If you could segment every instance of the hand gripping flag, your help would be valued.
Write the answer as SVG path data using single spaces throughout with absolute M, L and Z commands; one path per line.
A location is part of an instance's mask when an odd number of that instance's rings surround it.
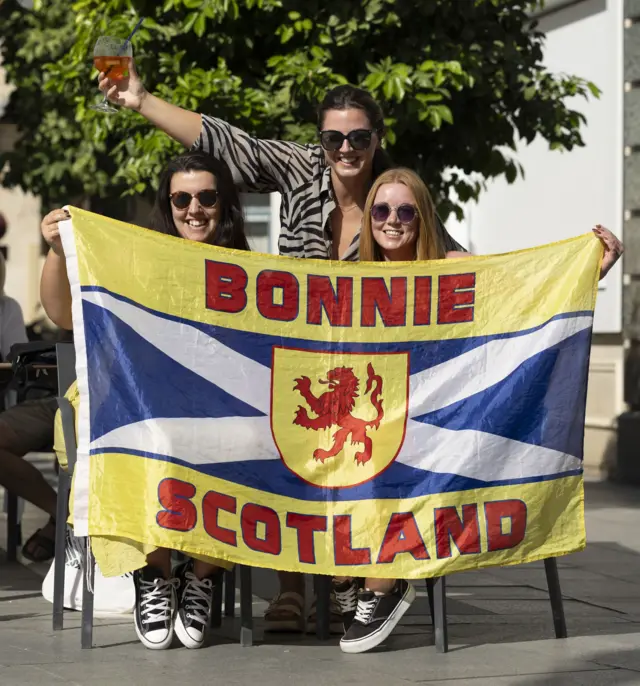
M 72 208 L 72 219 L 62 232 L 72 293 L 79 390 L 79 450 L 74 497 L 77 534 L 116 537 L 255 566 L 342 575 L 418 578 L 492 565 L 514 564 L 576 551 L 585 545 L 582 468 L 585 400 L 593 314 L 602 248 L 593 235 L 505 255 L 410 263 L 341 263 L 291 259 L 217 248 L 155 233 Z

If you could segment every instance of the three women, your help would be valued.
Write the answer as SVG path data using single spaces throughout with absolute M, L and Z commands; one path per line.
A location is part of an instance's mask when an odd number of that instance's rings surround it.
M 422 260 L 465 255 L 437 218 L 428 191 L 418 177 L 408 170 L 394 170 L 380 145 L 385 130 L 381 109 L 368 93 L 350 86 L 341 86 L 329 92 L 318 110 L 319 146 L 257 139 L 219 119 L 188 112 L 161 100 L 144 90 L 133 65 L 128 80 L 113 83 L 101 73 L 100 87 L 112 101 L 134 109 L 179 141 L 211 155 L 222 157 L 228 164 L 237 190 L 282 193 L 280 253 L 287 256 L 351 260 Z M 339 610 L 346 619 L 341 648 L 347 652 L 362 652 L 373 648 L 385 639 L 412 602 L 412 587 L 404 581 L 368 579 L 363 584 L 351 579 L 336 579 L 335 590 Z M 187 202 L 190 215 L 180 219 L 173 213 L 171 223 L 178 235 L 190 240 L 203 240 L 220 233 L 205 210 L 213 198 L 202 193 L 203 189 L 174 189 L 172 183 L 164 192 L 175 208 Z M 300 575 L 280 573 L 282 593 L 272 603 L 265 618 L 275 626 L 303 628 L 304 585 Z M 608 269 L 621 253 L 621 244 L 600 226 L 596 231 L 607 247 L 603 270 Z M 155 591 L 169 580 L 165 557 L 148 560 Z M 43 276 L 43 289 L 49 275 L 64 268 L 52 259 Z M 55 300 L 70 312 L 70 296 L 58 290 Z M 209 577 L 216 568 L 207 568 L 198 575 L 195 564 L 192 576 L 198 581 Z M 180 580 L 180 602 L 185 602 L 188 580 Z M 202 644 L 206 625 L 203 621 L 194 643 Z M 167 621 L 162 619 L 160 636 L 168 637 Z M 62 326 L 66 319 L 50 314 Z M 59 285 L 52 284 L 49 292 L 53 294 Z M 227 236 L 239 237 L 232 230 Z

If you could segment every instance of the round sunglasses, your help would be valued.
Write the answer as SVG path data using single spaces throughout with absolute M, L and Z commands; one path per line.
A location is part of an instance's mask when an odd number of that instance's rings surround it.
M 345 140 L 348 140 L 349 144 L 353 150 L 365 150 L 370 147 L 374 131 L 365 129 L 355 129 L 344 135 L 342 132 L 333 130 L 325 130 L 319 132 L 321 146 L 327 151 L 336 151 L 341 148 Z
M 216 205 L 218 198 L 218 192 L 214 189 L 205 189 L 193 194 L 183 191 L 177 191 L 169 195 L 170 199 L 175 208 L 181 210 L 187 209 L 190 205 L 193 198 L 197 199 L 199 204 L 204 208 L 211 208 Z
M 395 210 L 398 221 L 402 224 L 411 224 L 417 216 L 417 210 L 413 205 L 405 203 L 392 208 L 387 202 L 375 203 L 371 208 L 371 215 L 374 221 L 379 222 L 386 222 L 391 214 L 392 210 Z

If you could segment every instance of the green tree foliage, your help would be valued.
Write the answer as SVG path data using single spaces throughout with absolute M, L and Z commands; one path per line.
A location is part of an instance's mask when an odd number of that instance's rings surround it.
M 542 136 L 553 149 L 569 150 L 582 144 L 580 129 L 585 119 L 571 107 L 573 96 L 598 96 L 597 87 L 575 76 L 550 74 L 543 66 L 544 36 L 532 27 L 527 13 L 538 3 L 524 0 L 168 0 L 80 0 L 73 3 L 35 0 L 33 11 L 23 10 L 15 0 L 5 0 L 0 7 L 3 62 L 14 89 L 5 117 L 17 125 L 22 138 L 13 152 L 1 156 L 0 163 L 9 162 L 3 185 L 18 185 L 42 196 L 45 207 L 83 195 L 114 199 L 125 193 L 149 193 L 165 163 L 180 147 L 132 111 L 109 116 L 87 109 L 98 98 L 91 58 L 93 43 L 102 34 L 126 37 L 140 16 L 146 17 L 133 42 L 138 70 L 148 89 L 190 110 L 214 114 L 260 136 L 308 142 L 316 139 L 315 106 L 328 87 L 347 82 L 367 87 L 383 105 L 388 129 L 386 145 L 394 161 L 417 169 L 434 192 L 442 215 L 461 211 L 456 202 L 478 197 L 486 179 L 503 175 L 512 183 L 522 171 L 513 156 L 517 143 Z

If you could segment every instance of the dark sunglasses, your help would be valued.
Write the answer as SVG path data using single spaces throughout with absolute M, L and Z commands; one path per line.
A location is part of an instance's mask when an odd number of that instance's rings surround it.
M 321 146 L 328 151 L 336 151 L 340 149 L 346 139 L 353 150 L 365 150 L 370 147 L 372 138 L 374 131 L 365 129 L 355 129 L 346 134 L 341 133 L 343 132 L 332 130 L 319 131 Z
M 204 208 L 211 208 L 216 205 L 218 198 L 218 192 L 214 189 L 205 189 L 193 194 L 183 191 L 178 191 L 169 195 L 170 199 L 176 209 L 184 210 L 190 206 L 193 198 L 197 198 L 199 204 Z
M 394 209 L 399 222 L 403 224 L 409 224 L 413 222 L 417 215 L 416 209 L 413 205 L 407 204 L 401 204 L 396 207 L 392 207 L 387 203 L 375 203 L 371 208 L 371 217 L 377 222 L 386 222 Z

